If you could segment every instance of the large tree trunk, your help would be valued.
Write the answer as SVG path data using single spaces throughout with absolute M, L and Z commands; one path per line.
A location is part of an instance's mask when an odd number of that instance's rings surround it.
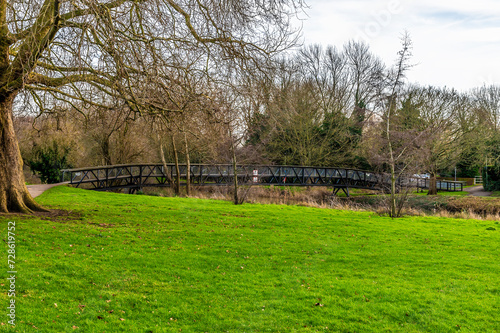
M 11 212 L 30 213 L 37 211 L 46 211 L 42 207 L 35 202 L 29 193 L 25 183 L 23 171 L 23 162 L 14 129 L 12 115 L 12 107 L 15 94 L 7 97 L 0 97 L 0 212 L 7 213 Z
M 436 195 L 438 194 L 437 189 L 437 180 L 436 173 L 432 172 L 430 176 L 429 187 L 428 195 Z

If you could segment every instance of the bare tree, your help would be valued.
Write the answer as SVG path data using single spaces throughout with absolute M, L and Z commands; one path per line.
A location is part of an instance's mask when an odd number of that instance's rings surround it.
M 93 156 L 88 160 L 98 164 L 109 165 L 131 162 L 141 154 L 141 150 L 133 150 L 132 147 L 137 147 L 137 142 L 131 142 L 132 128 L 140 122 L 137 118 L 135 113 L 126 105 L 115 99 L 114 103 L 110 103 L 108 107 L 104 108 L 97 106 L 87 108 L 80 113 L 72 112 L 74 115 L 74 122 L 79 125 L 84 131 L 85 135 L 82 139 L 87 139 L 94 149 Z M 134 141 L 138 141 L 136 137 Z
M 85 1 L 35 0 L 15 2 L 0 0 L 0 109 L 0 212 L 30 212 L 43 209 L 30 196 L 24 183 L 21 158 L 13 127 L 12 115 L 17 95 L 28 94 L 28 103 L 37 103 L 42 110 L 51 109 L 59 105 L 71 105 L 76 101 L 83 101 L 85 106 L 105 106 L 109 96 L 122 99 L 135 113 L 176 111 L 165 108 L 161 101 L 172 93 L 190 92 L 190 87 L 176 80 L 181 75 L 215 78 L 229 64 L 244 66 L 253 59 L 278 52 L 289 47 L 295 36 L 290 30 L 290 16 L 303 5 L 300 0 L 214 2 L 185 0 L 106 1 L 96 0 Z M 138 88 L 146 85 L 162 87 L 165 96 L 149 96 L 137 94 Z
M 301 48 L 296 54 L 283 59 L 277 66 L 270 67 L 266 76 L 255 78 L 251 85 L 254 103 L 250 104 L 251 114 L 248 118 L 249 132 L 249 143 L 255 146 L 260 143 L 266 156 L 275 163 L 286 164 L 352 166 L 358 165 L 363 159 L 358 156 L 358 144 L 362 136 L 365 124 L 371 115 L 370 110 L 374 109 L 376 98 L 384 84 L 384 66 L 379 58 L 372 54 L 366 44 L 350 41 L 341 51 L 331 46 L 324 49 L 317 44 Z
M 368 105 L 377 100 L 380 94 L 381 89 L 385 88 L 384 72 L 385 67 L 381 60 L 370 52 L 367 44 L 360 42 L 350 41 L 344 47 L 350 70 L 350 74 L 353 85 L 353 94 L 355 99 L 354 104 L 358 105 L 362 102 L 363 104 Z M 397 75 L 399 70 L 396 70 L 395 76 L 390 79 L 397 85 L 401 85 L 401 77 Z M 404 59 L 403 63 L 406 67 L 408 59 Z M 397 66 L 401 65 L 401 59 L 398 59 Z M 408 68 L 403 68 L 402 74 Z M 402 51 L 407 52 L 410 50 L 404 51 L 405 45 Z M 407 40 L 409 43 L 409 38 L 405 37 Z M 404 56 L 408 57 L 408 52 Z
M 483 119 L 485 125 L 493 131 L 496 132 L 500 131 L 500 87 L 496 86 L 487 86 L 472 90 L 472 94 L 474 98 L 476 109 L 481 115 Z
M 424 170 L 430 174 L 430 181 L 428 195 L 436 195 L 438 190 L 437 185 L 437 176 L 439 171 L 455 164 L 460 152 L 459 145 L 464 132 L 462 132 L 456 118 L 459 109 L 467 106 L 467 99 L 462 99 L 456 91 L 444 88 L 440 89 L 431 87 L 415 89 L 416 97 L 416 101 L 419 105 L 420 121 L 419 127 L 425 129 L 425 141 L 422 145 L 422 150 L 426 150 L 425 157 L 420 160 Z
M 409 35 L 405 34 L 402 38 L 402 48 L 398 53 L 398 57 L 394 67 L 387 73 L 385 89 L 379 92 L 377 106 L 380 111 L 378 117 L 375 121 L 378 125 L 370 130 L 371 135 L 367 135 L 367 139 L 364 144 L 368 146 L 368 154 L 373 164 L 377 165 L 381 171 L 387 171 L 389 176 L 389 191 L 390 195 L 389 206 L 389 215 L 394 218 L 400 216 L 403 206 L 402 202 L 407 199 L 403 196 L 398 200 L 398 193 L 400 190 L 397 183 L 408 170 L 412 156 L 416 151 L 415 146 L 420 135 L 418 132 L 411 133 L 401 128 L 401 117 L 398 117 L 398 108 L 401 102 L 403 82 L 405 74 L 411 65 L 408 63 L 411 55 L 411 41 Z
M 475 136 L 472 141 L 474 151 L 475 150 L 482 150 L 481 158 L 482 162 L 481 164 L 486 162 L 486 160 L 491 161 L 490 163 L 499 163 L 500 159 L 500 86 L 489 86 L 479 88 L 472 91 L 472 96 L 475 115 L 478 119 L 477 123 L 480 134 Z

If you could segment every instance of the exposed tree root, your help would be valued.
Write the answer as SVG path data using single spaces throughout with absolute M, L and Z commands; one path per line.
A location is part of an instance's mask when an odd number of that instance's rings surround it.
M 0 212 L 5 213 L 14 213 L 31 214 L 35 212 L 48 212 L 48 210 L 44 208 L 39 204 L 34 201 L 27 189 L 24 185 L 24 189 L 20 191 L 13 189 L 4 190 L 0 190 Z

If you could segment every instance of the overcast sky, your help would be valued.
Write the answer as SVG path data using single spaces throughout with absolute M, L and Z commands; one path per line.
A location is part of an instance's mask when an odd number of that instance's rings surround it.
M 306 0 L 310 7 L 307 11 L 307 16 L 303 14 L 303 44 L 316 43 L 341 47 L 350 39 L 367 41 L 373 53 L 377 54 L 389 65 L 395 61 L 400 45 L 400 37 L 405 30 L 409 32 L 413 43 L 413 55 L 412 62 L 417 65 L 408 73 L 408 80 L 425 85 L 446 86 L 461 90 L 465 90 L 485 84 L 500 84 L 500 0 L 334 0 Z

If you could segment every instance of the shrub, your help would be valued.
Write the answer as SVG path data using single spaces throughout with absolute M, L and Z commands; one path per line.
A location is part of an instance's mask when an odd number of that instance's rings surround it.
M 500 166 L 496 165 L 497 166 L 489 166 L 483 169 L 483 186 L 486 191 L 500 191 Z
M 62 169 L 71 167 L 68 163 L 68 157 L 70 149 L 69 147 L 62 147 L 54 140 L 51 145 L 43 147 L 39 146 L 34 146 L 32 153 L 32 157 L 25 162 L 31 169 L 33 173 L 37 173 L 40 176 L 42 183 L 46 183 L 50 184 L 60 182 L 60 170 Z

